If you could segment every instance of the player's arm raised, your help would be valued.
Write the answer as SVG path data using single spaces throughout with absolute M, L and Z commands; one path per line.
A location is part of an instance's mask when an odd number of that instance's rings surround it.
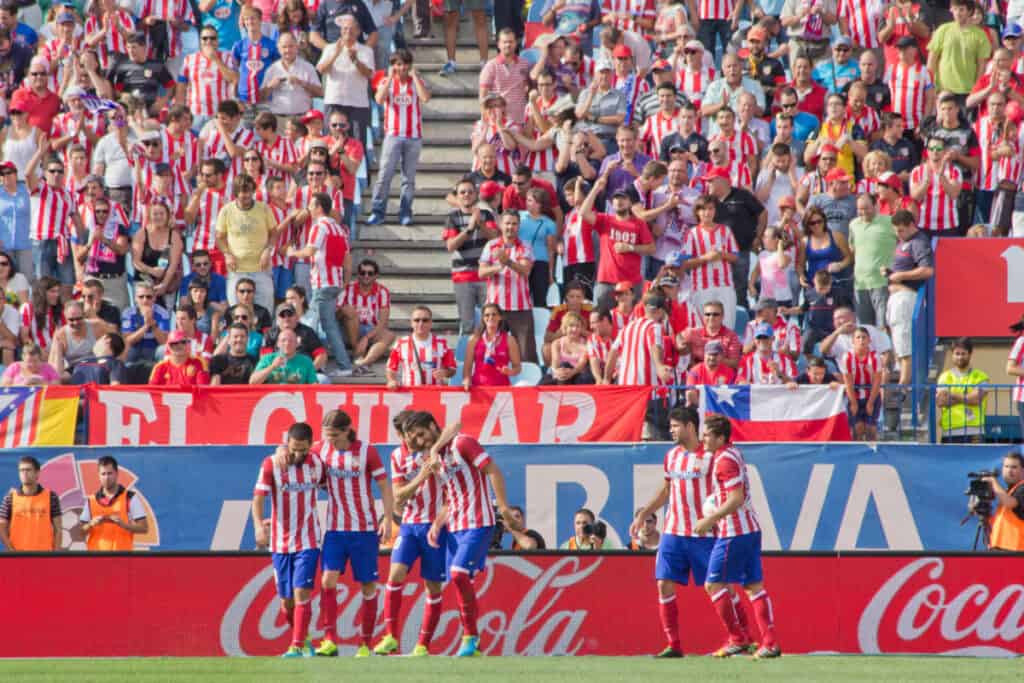
M 649 501 L 647 505 L 640 509 L 631 524 L 629 531 L 631 538 L 635 537 L 643 526 L 645 519 L 651 514 L 660 509 L 666 504 L 669 499 L 670 493 L 670 485 L 669 481 L 665 480 L 660 488 L 653 498 Z

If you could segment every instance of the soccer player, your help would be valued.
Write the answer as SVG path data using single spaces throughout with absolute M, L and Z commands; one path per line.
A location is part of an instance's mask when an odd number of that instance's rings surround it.
M 252 511 L 257 546 L 268 546 L 268 531 L 278 595 L 281 599 L 281 610 L 292 629 L 292 643 L 283 656 L 287 658 L 313 655 L 312 645 L 307 636 L 311 619 L 311 597 L 319 554 L 320 527 L 316 507 L 317 491 L 324 477 L 324 462 L 310 454 L 313 438 L 312 428 L 307 423 L 295 423 L 288 429 L 286 446 L 280 447 L 276 455 L 266 457 L 262 463 L 253 496 Z M 264 519 L 264 506 L 267 495 L 271 496 L 271 517 L 269 521 Z M 281 459 L 285 467 L 275 466 L 275 458 Z
M 446 502 L 428 530 L 428 542 L 435 547 L 441 547 L 444 525 L 448 524 L 446 551 L 447 574 L 456 587 L 464 633 L 462 643 L 455 656 L 481 656 L 477 623 L 478 610 L 475 589 L 472 583 L 473 576 L 485 568 L 487 551 L 493 537 L 496 511 L 490 501 L 495 500 L 500 514 L 511 529 L 515 524 L 507 502 L 504 477 L 500 469 L 475 438 L 446 429 L 443 441 L 440 428 L 431 414 L 422 414 L 409 424 L 408 438 L 424 449 L 430 448 L 428 467 L 437 468 Z
M 717 537 L 710 556 L 705 587 L 729 635 L 729 641 L 714 656 L 727 657 L 748 651 L 750 643 L 741 628 L 733 601 L 729 597 L 727 583 L 742 584 L 750 599 L 761 634 L 760 646 L 754 658 L 775 658 L 782 654 L 776 639 L 771 601 L 763 582 L 761 560 L 761 532 L 756 514 L 752 506 L 747 470 L 742 454 L 731 442 L 731 425 L 726 417 L 715 415 L 705 416 L 703 436 L 704 451 L 713 456 L 714 499 L 718 507 L 694 525 L 694 533 L 703 534 L 717 528 Z
M 427 413 L 403 411 L 395 417 L 393 423 L 401 443 L 391 454 L 391 466 L 396 505 L 404 507 L 399 535 L 394 544 L 384 602 L 386 634 L 373 651 L 379 655 L 397 654 L 399 647 L 400 615 L 403 587 L 409 569 L 418 558 L 427 594 L 422 625 L 418 642 L 411 656 L 428 656 L 430 643 L 441 616 L 443 583 L 446 579 L 445 554 L 447 531 L 442 527 L 437 548 L 427 542 L 427 533 L 440 512 L 442 499 L 441 483 L 436 474 L 437 468 L 426 463 L 428 444 L 436 438 L 431 425 L 433 418 Z M 451 437 L 446 432 L 437 440 L 446 440 Z
M 391 485 L 378 452 L 373 446 L 358 441 L 349 414 L 339 410 L 331 410 L 323 418 L 323 440 L 313 447 L 314 456 L 322 462 L 328 498 L 327 518 L 322 550 L 321 610 L 325 624 L 324 635 L 315 654 L 319 656 L 337 656 L 337 581 L 350 560 L 355 581 L 361 584 L 363 599 L 361 611 L 361 642 L 355 657 L 369 657 L 372 634 L 377 615 L 377 592 L 379 536 L 388 539 L 391 534 L 391 515 L 384 514 L 378 531 L 371 484 L 375 480 L 380 491 L 384 511 L 388 512 L 394 509 Z

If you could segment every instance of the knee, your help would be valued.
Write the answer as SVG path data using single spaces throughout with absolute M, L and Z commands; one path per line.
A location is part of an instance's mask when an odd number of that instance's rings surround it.
M 675 582 L 668 580 L 658 580 L 657 583 L 660 597 L 669 597 L 675 594 Z

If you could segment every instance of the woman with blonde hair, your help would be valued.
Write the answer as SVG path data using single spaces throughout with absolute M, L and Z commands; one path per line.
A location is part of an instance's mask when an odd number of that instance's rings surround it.
M 588 360 L 586 330 L 583 319 L 579 314 L 571 311 L 564 315 L 561 325 L 562 336 L 553 342 L 551 348 L 551 367 L 539 384 L 556 384 L 560 385 L 573 384 L 593 384 L 595 379 L 590 375 Z
M 892 169 L 892 160 L 889 154 L 880 150 L 875 150 L 867 153 L 862 162 L 864 177 L 857 183 L 856 194 L 870 194 L 877 195 L 882 174 Z

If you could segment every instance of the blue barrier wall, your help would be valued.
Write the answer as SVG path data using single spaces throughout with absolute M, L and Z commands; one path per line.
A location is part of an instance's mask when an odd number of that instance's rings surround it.
M 998 467 L 1006 447 L 773 443 L 744 445 L 743 451 L 750 465 L 753 500 L 763 524 L 765 549 L 800 550 L 888 549 L 941 551 L 971 549 L 975 527 L 974 520 L 960 526 L 965 511 L 966 472 Z M 114 455 L 150 510 L 152 533 L 139 544 L 162 550 L 253 549 L 254 538 L 248 510 L 260 460 L 271 450 L 266 447 L 231 447 L 53 448 L 4 451 L 0 456 L 0 470 L 16 485 L 15 460 L 28 452 L 44 462 L 43 482 L 61 495 L 66 529 L 71 530 L 86 495 L 98 489 L 94 460 L 105 453 Z M 579 445 L 495 446 L 488 448 L 506 474 L 510 503 L 525 507 L 528 526 L 542 533 L 550 547 L 571 537 L 573 511 L 579 507 L 591 508 L 609 524 L 612 543 L 624 540 L 633 511 L 647 501 L 660 484 L 665 444 Z M 66 530 L 64 547 L 82 547 Z M 386 461 L 391 448 L 380 447 Z

